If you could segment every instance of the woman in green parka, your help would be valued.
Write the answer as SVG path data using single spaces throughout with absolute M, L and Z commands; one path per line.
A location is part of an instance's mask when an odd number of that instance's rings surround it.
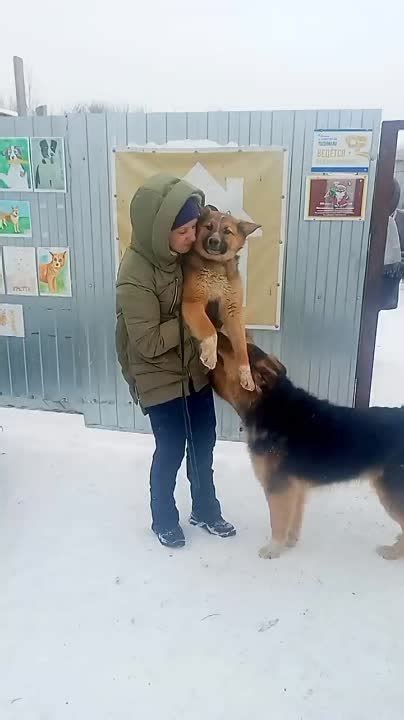
M 190 523 L 204 528 L 212 534 L 227 537 L 235 534 L 235 528 L 223 519 L 213 483 L 213 451 L 216 439 L 216 423 L 213 394 L 193 340 L 184 327 L 184 358 L 182 362 L 179 322 L 183 281 L 181 263 L 182 256 L 190 250 L 195 239 L 196 224 L 204 201 L 203 193 L 183 180 L 167 175 L 156 175 L 145 183 L 134 195 L 130 208 L 132 231 L 131 243 L 122 260 L 117 278 L 117 314 L 116 343 L 119 362 L 132 395 L 149 417 L 156 444 L 150 475 L 152 528 L 162 545 L 181 548 L 185 542 L 174 497 L 177 472 L 184 457 L 187 440 L 185 417 L 189 417 L 193 448 L 187 448 L 187 469 L 192 499 Z M 184 407 L 183 388 L 186 396 L 186 408 Z

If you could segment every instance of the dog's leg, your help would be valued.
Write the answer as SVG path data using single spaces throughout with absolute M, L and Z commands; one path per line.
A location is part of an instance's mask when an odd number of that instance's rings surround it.
M 292 511 L 291 523 L 289 528 L 287 540 L 287 547 L 294 547 L 297 543 L 300 537 L 301 529 L 303 520 L 305 501 L 306 493 L 306 489 L 303 483 L 299 481 L 296 481 L 295 500 L 295 505 Z
M 271 492 L 268 488 L 265 492 L 269 506 L 271 527 L 272 534 L 270 542 L 262 547 L 259 552 L 260 557 L 266 559 L 271 559 L 279 557 L 286 550 L 288 539 L 288 535 L 296 499 L 295 500 L 296 490 L 295 484 L 291 483 L 286 489 L 276 492 Z
M 223 320 L 224 328 L 231 342 L 235 355 L 239 370 L 240 383 L 243 388 L 250 391 L 254 390 L 255 386 L 250 367 L 247 349 L 245 330 L 241 308 L 235 310 L 223 307 Z
M 400 484 L 404 479 L 404 474 L 402 466 L 395 467 L 397 468 L 392 468 L 377 477 L 373 478 L 373 484 L 376 492 L 381 503 L 390 517 L 400 525 L 401 532 L 397 537 L 395 542 L 391 546 L 387 545 L 377 547 L 377 553 L 386 560 L 394 560 L 404 556 L 404 499 L 402 490 Z M 396 490 L 399 486 L 399 491 Z
M 387 560 L 394 560 L 404 556 L 404 525 L 401 532 L 398 536 L 396 542 L 390 546 L 389 545 L 379 546 L 377 549 L 377 553 L 382 557 Z
M 278 475 L 277 470 L 279 459 L 275 457 L 251 454 L 251 459 L 256 476 L 263 488 L 268 503 L 272 535 L 270 542 L 262 547 L 259 552 L 260 557 L 267 559 L 278 557 L 287 548 L 288 534 L 292 525 L 293 513 L 297 505 L 296 494 L 298 486 L 296 482 Z
M 217 335 L 215 327 L 208 317 L 205 311 L 204 302 L 188 301 L 183 300 L 182 307 L 182 311 L 183 317 L 191 333 L 200 343 L 200 358 L 202 363 L 211 370 L 215 368 L 217 361 Z

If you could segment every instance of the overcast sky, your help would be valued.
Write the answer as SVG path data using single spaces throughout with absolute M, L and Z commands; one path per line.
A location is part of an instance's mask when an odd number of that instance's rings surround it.
M 13 92 L 12 55 L 22 55 L 31 74 L 35 103 L 46 103 L 54 113 L 82 101 L 101 100 L 144 107 L 149 110 L 266 109 L 346 107 L 383 108 L 386 119 L 404 118 L 404 48 L 401 0 L 322 0 L 200 0 L 193 4 L 191 0 L 71 0 L 66 3 L 47 0 L 20 0 L 17 13 L 8 10 L 2 28 L 0 48 L 0 94 Z

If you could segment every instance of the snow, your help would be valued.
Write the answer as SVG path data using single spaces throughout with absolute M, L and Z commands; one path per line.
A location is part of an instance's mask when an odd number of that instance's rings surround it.
M 1 581 L 0 604 L 0 716 L 2 720 L 204 720 L 272 718 L 279 720 L 402 720 L 402 695 L 404 562 L 389 563 L 376 556 L 373 546 L 393 540 L 396 528 L 365 484 L 314 493 L 308 507 L 301 543 L 277 561 L 261 561 L 256 553 L 268 530 L 267 510 L 243 444 L 218 443 L 215 464 L 217 485 L 225 516 L 237 524 L 238 536 L 227 539 L 214 538 L 186 524 L 190 498 L 182 469 L 177 496 L 187 538 L 187 548 L 173 552 L 161 547 L 149 530 L 148 470 L 153 444 L 149 437 L 85 429 L 80 417 L 0 409 L 0 554 Z M 401 310 L 381 315 L 373 397 L 379 402 L 404 402 L 403 361 L 404 303 Z
M 233 141 L 226 143 L 220 143 L 206 138 L 196 139 L 174 140 L 163 143 L 156 143 L 150 141 L 146 144 L 139 145 L 135 143 L 129 146 L 130 149 L 140 149 L 144 148 L 148 149 L 171 150 L 181 151 L 184 150 L 213 150 L 215 151 L 223 149 L 238 149 L 239 145 Z

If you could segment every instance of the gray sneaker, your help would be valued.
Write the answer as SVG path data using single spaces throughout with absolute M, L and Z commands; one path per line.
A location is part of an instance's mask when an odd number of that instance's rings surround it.
M 167 547 L 173 548 L 177 548 L 185 546 L 185 539 L 184 534 L 179 524 L 176 527 L 168 530 L 160 531 L 153 530 L 161 544 Z
M 198 520 L 192 513 L 189 519 L 191 525 L 200 527 L 206 530 L 212 535 L 216 535 L 222 537 L 228 537 L 236 535 L 236 530 L 232 524 L 226 521 L 221 517 L 214 521 L 210 523 L 203 521 Z

